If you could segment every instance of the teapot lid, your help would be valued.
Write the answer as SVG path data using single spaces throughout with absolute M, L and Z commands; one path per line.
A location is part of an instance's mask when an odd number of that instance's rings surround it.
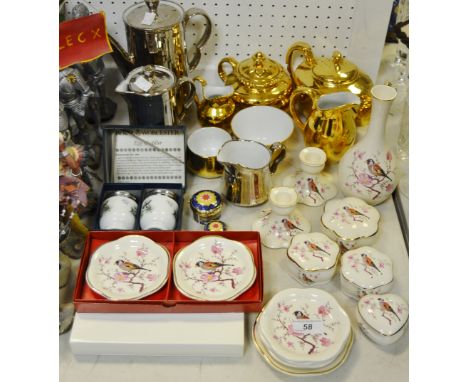
M 356 65 L 350 61 L 346 60 L 339 51 L 335 51 L 332 56 L 332 59 L 319 59 L 313 69 L 314 76 L 324 83 L 340 84 L 353 81 L 357 78 L 359 71 Z
M 259 87 L 269 87 L 274 85 L 284 78 L 278 76 L 284 71 L 281 65 L 273 60 L 268 58 L 261 52 L 257 52 L 252 57 L 241 62 L 238 67 L 238 80 L 248 87 L 258 88 Z
M 165 67 L 157 65 L 147 65 L 135 69 L 129 73 L 127 80 L 129 89 L 134 92 L 143 95 L 156 95 L 164 93 L 173 87 L 175 83 L 175 77 L 173 73 Z
M 149 30 L 167 29 L 182 21 L 184 14 L 182 7 L 172 1 L 164 0 L 144 0 L 146 1 L 131 6 L 124 11 L 123 18 L 125 24 L 136 29 Z

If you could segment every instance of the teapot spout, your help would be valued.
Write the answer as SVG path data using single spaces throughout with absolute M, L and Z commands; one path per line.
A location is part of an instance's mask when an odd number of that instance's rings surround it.
M 132 69 L 134 69 L 135 64 L 133 55 L 129 54 L 113 37 L 109 35 L 109 40 L 113 50 L 111 54 L 113 58 L 123 77 L 125 78 Z

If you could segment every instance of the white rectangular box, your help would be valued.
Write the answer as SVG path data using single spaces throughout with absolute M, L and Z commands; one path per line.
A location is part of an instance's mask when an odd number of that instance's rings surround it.
M 70 345 L 72 352 L 76 355 L 126 355 L 149 356 L 203 356 L 242 357 L 244 350 L 244 313 L 176 314 L 152 314 L 76 313 L 70 337 Z

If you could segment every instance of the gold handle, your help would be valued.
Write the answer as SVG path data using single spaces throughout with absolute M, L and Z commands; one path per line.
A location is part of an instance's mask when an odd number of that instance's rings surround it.
M 194 44 L 194 52 L 192 57 L 188 59 L 189 71 L 192 71 L 198 64 L 201 58 L 201 53 L 200 48 L 204 46 L 208 40 L 211 34 L 212 28 L 211 20 L 205 11 L 201 9 L 197 8 L 190 8 L 185 12 L 184 17 L 184 30 L 186 30 L 189 21 L 192 17 L 197 16 L 202 16 L 205 20 L 205 27 L 200 37 Z
M 293 65 L 292 67 L 295 52 L 298 51 L 303 54 L 305 59 L 311 66 L 315 65 L 315 59 L 312 50 L 311 46 L 306 42 L 299 41 L 292 45 L 288 50 L 286 56 L 286 62 L 288 71 L 292 76 L 293 72 Z
M 291 95 L 289 109 L 295 123 L 303 132 L 306 127 L 307 121 L 312 113 L 317 107 L 317 101 L 319 94 L 314 90 L 310 88 L 303 86 L 299 86 L 301 87 L 296 88 Z M 309 114 L 306 118 L 306 123 L 302 122 L 300 115 L 297 111 L 296 106 L 296 100 L 299 96 L 299 98 L 304 98 L 304 96 L 309 97 L 312 102 L 312 107 Z
M 228 78 L 230 74 L 234 73 L 237 67 L 238 63 L 234 58 L 230 57 L 225 57 L 219 62 L 218 67 L 218 73 L 220 78 L 224 81 L 226 85 L 231 85 L 231 83 L 227 83 Z M 224 71 L 223 65 L 224 63 L 228 63 L 232 68 L 232 72 L 228 74 Z
M 280 162 L 285 158 L 286 152 L 286 148 L 283 144 L 279 142 L 275 142 L 270 146 L 271 156 L 269 167 L 271 173 L 275 173 Z
M 200 106 L 202 102 L 206 100 L 204 89 L 207 84 L 207 81 L 201 76 L 197 76 L 193 78 L 193 81 L 195 85 L 195 90 L 196 90 L 196 82 L 199 82 L 201 86 L 201 98 L 198 97 L 198 95 L 197 91 L 195 91 L 194 97 L 194 100 L 196 104 L 198 107 Z

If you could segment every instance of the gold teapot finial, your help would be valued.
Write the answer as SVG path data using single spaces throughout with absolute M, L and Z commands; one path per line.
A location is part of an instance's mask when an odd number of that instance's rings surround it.
M 337 73 L 340 73 L 341 69 L 341 65 L 343 60 L 343 58 L 342 54 L 338 51 L 334 51 L 332 55 L 332 61 L 334 66 Z

